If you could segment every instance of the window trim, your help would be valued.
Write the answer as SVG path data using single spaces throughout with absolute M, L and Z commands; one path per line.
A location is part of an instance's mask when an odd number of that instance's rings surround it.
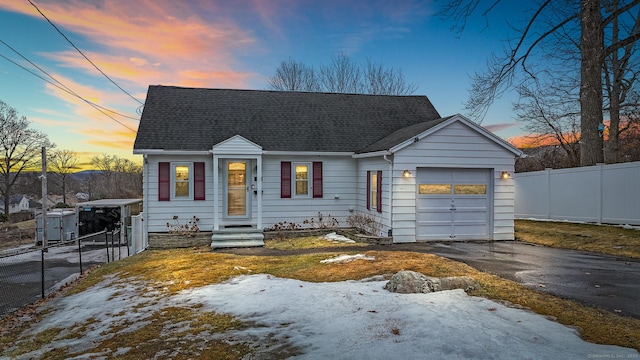
M 378 170 L 379 171 L 367 171 L 366 193 L 366 206 L 367 210 L 376 210 L 376 212 L 381 213 L 382 211 L 382 171 Z M 375 191 L 372 188 L 374 174 L 376 178 L 376 186 Z M 375 192 L 375 199 L 373 197 Z
M 312 168 L 312 163 L 308 162 L 293 162 L 291 167 L 292 171 L 291 175 L 292 183 L 292 189 L 291 196 L 294 198 L 312 198 L 312 181 L 313 177 Z M 296 166 L 306 166 L 307 170 L 307 177 L 306 181 L 307 187 L 307 194 L 297 194 L 297 190 L 298 180 L 296 177 Z
M 281 161 L 280 166 L 280 198 L 298 198 L 303 199 L 314 198 L 323 198 L 324 186 L 324 166 L 322 161 L 300 161 L 296 162 L 288 161 Z M 300 195 L 296 195 L 296 178 L 295 169 L 297 165 L 303 165 L 307 166 L 308 172 L 307 184 L 308 194 Z
M 194 200 L 194 162 L 172 162 L 170 166 L 171 176 L 170 180 L 171 200 Z M 176 167 L 187 166 L 189 174 L 188 183 L 188 188 L 189 192 L 188 196 L 176 196 L 176 185 L 178 180 L 176 178 Z

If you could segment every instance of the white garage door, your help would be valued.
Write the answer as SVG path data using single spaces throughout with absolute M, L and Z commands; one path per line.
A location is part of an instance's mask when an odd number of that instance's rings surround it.
M 417 222 L 416 235 L 416 240 L 447 240 L 490 239 L 490 200 L 491 192 L 489 169 L 460 169 L 420 168 L 417 172 L 417 201 L 416 218 Z

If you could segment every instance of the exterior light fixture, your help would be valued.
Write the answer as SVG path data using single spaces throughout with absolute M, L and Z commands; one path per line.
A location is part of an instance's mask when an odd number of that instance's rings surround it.
M 411 176 L 411 172 L 408 170 L 404 170 L 403 173 L 403 177 L 409 177 Z
M 505 171 L 504 170 L 501 174 L 501 178 L 503 179 L 507 179 L 511 178 L 511 174 L 509 172 Z

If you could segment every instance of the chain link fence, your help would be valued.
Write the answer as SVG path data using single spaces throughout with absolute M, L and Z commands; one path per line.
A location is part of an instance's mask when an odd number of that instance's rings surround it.
M 0 305 L 0 318 L 54 292 L 62 286 L 74 280 L 83 272 L 96 265 L 116 261 L 129 256 L 129 248 L 126 243 L 120 243 L 120 231 L 109 232 L 105 231 L 89 235 L 70 241 L 62 242 L 45 247 L 31 248 L 20 248 L 13 250 L 5 250 L 0 253 Z

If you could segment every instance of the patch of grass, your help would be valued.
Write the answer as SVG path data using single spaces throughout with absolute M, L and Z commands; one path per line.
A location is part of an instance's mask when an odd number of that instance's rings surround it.
M 39 349 L 50 342 L 64 330 L 60 328 L 51 328 L 40 332 L 26 339 L 22 339 L 17 341 L 15 349 L 8 354 L 9 356 L 14 357 L 28 353 Z
M 118 262 L 102 266 L 88 276 L 74 291 L 88 288 L 87 284 L 95 284 L 108 278 L 114 284 L 142 280 L 148 288 L 170 295 L 181 290 L 222 282 L 236 275 L 266 273 L 274 276 L 312 282 L 329 282 L 368 278 L 377 275 L 390 275 L 401 270 L 411 270 L 435 277 L 462 276 L 466 275 L 475 278 L 483 287 L 469 293 L 527 309 L 554 318 L 560 323 L 577 328 L 584 340 L 596 343 L 616 345 L 640 350 L 640 320 L 621 316 L 582 305 L 574 301 L 562 299 L 520 285 L 515 282 L 479 271 L 465 264 L 430 254 L 388 251 L 366 251 L 367 256 L 375 257 L 375 261 L 358 260 L 346 263 L 320 263 L 325 259 L 334 257 L 337 253 L 324 253 L 293 256 L 242 256 L 213 253 L 204 248 L 147 251 Z M 126 331 L 134 325 L 123 322 L 115 323 L 104 333 L 105 339 L 92 349 L 92 353 L 124 359 L 151 358 L 168 358 L 177 359 L 196 358 L 237 359 L 255 354 L 259 345 L 248 339 L 231 338 L 227 334 L 230 330 L 257 326 L 253 324 L 240 322 L 232 316 L 203 311 L 199 304 L 188 307 L 168 307 L 144 316 L 144 325 L 135 327 L 135 331 Z M 299 354 L 299 349 L 272 339 L 263 339 L 262 344 L 270 352 L 268 358 L 285 358 L 284 350 L 288 356 Z M 90 318 L 86 324 L 74 325 L 70 330 L 81 337 L 78 330 L 94 324 Z M 62 358 L 73 355 L 61 350 L 47 355 L 53 358 Z M 122 349 L 128 349 L 127 353 L 116 353 Z M 37 347 L 35 342 L 28 348 Z
M 518 240 L 552 247 L 588 251 L 633 258 L 640 258 L 640 230 L 627 229 L 617 226 L 613 226 L 559 222 L 515 220 L 515 236 Z
M 355 246 L 364 247 L 368 246 L 370 244 L 357 242 L 355 243 L 335 242 L 327 240 L 321 237 L 315 236 L 309 236 L 311 237 L 288 238 L 282 238 L 265 240 L 265 247 L 270 249 L 285 250 L 313 249 L 324 248 L 334 248 Z
M 190 358 L 217 359 L 242 359 L 253 352 L 253 346 L 233 338 L 227 338 L 223 336 L 214 336 L 210 334 L 223 334 L 228 331 L 247 327 L 243 323 L 228 315 L 202 311 L 198 305 L 192 308 L 178 307 L 169 307 L 156 311 L 143 320 L 146 324 L 133 330 L 129 330 L 134 324 L 122 322 L 112 327 L 103 333 L 104 340 L 89 350 L 82 353 L 100 354 L 121 359 L 186 359 Z M 82 354 L 66 354 L 60 354 L 68 357 Z M 118 353 L 122 349 L 129 349 L 125 352 Z

